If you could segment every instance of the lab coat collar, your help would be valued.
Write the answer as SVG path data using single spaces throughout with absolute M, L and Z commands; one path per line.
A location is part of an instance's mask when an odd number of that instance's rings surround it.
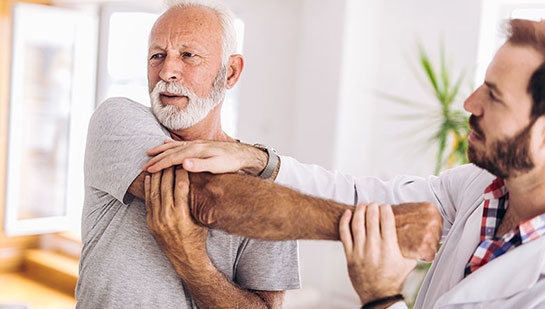
M 534 285 L 545 272 L 545 236 L 528 243 L 521 245 L 486 264 L 462 280 L 449 291 L 440 297 L 436 303 L 437 307 L 466 303 L 483 302 L 504 298 L 511 296 Z

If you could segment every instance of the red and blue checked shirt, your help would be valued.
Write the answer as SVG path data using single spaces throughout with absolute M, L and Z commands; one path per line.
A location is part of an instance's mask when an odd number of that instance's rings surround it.
M 505 235 L 498 237 L 494 236 L 507 210 L 509 194 L 502 179 L 497 178 L 484 190 L 484 204 L 482 221 L 481 225 L 480 242 L 465 268 L 465 276 L 470 274 L 493 259 L 520 245 L 536 239 L 545 234 L 545 213 L 531 219 L 520 224 Z

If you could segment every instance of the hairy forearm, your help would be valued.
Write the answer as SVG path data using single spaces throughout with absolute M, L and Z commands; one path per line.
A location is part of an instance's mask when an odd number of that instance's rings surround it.
M 203 258 L 204 263 L 199 263 L 198 267 L 191 267 L 186 264 L 180 262 L 176 257 L 171 255 L 169 258 L 175 269 L 178 274 L 182 278 L 192 297 L 199 308 L 271 308 L 264 299 L 255 293 L 239 287 L 233 283 L 217 270 L 207 257 Z
M 327 200 L 311 197 L 285 187 L 254 177 L 234 174 L 214 175 L 206 173 L 190 174 L 190 209 L 195 220 L 203 225 L 224 230 L 232 234 L 236 234 L 259 239 L 270 240 L 314 239 L 339 240 L 338 222 L 343 212 L 352 207 Z
M 340 218 L 346 209 L 354 209 L 352 206 L 306 195 L 280 185 L 254 177 L 234 174 L 214 175 L 206 173 L 190 174 L 190 207 L 192 215 L 197 222 L 212 228 L 222 229 L 230 233 L 258 239 L 273 240 L 314 239 L 339 240 L 338 226 Z M 433 243 L 439 241 L 442 220 L 434 205 L 427 203 L 410 203 L 393 206 L 396 217 L 396 228 L 401 249 L 406 257 L 431 259 L 433 252 L 427 249 L 425 257 L 417 254 L 426 239 L 426 245 L 436 249 Z M 432 233 L 423 233 L 426 229 Z

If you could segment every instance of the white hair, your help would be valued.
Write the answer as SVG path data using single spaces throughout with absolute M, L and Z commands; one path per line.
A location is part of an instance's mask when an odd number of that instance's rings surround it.
M 226 65 L 230 57 L 230 56 L 236 53 L 237 43 L 237 39 L 234 24 L 234 15 L 230 9 L 229 9 L 221 3 L 215 0 L 165 0 L 165 3 L 168 9 L 173 8 L 182 8 L 197 7 L 199 6 L 211 9 L 215 12 L 219 19 L 223 30 L 222 41 L 222 63 Z

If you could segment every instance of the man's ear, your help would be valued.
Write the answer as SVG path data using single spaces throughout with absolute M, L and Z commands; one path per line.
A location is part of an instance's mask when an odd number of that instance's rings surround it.
M 226 88 L 229 89 L 233 88 L 238 81 L 242 72 L 244 65 L 244 61 L 243 56 L 239 54 L 235 54 L 235 55 L 230 56 L 227 69 L 227 75 Z

